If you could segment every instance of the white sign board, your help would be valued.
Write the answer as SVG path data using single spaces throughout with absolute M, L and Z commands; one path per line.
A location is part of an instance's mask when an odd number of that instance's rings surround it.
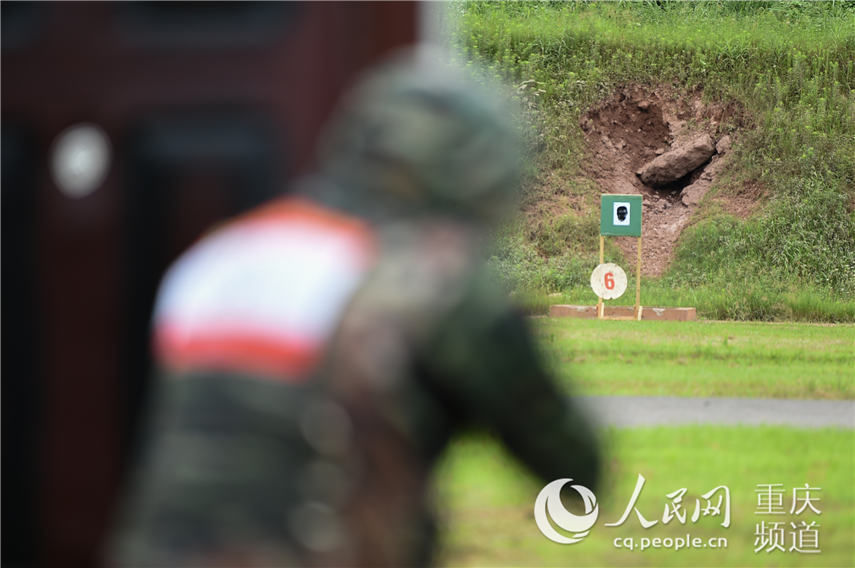
M 627 285 L 627 276 L 623 269 L 614 263 L 605 263 L 597 266 L 592 273 L 591 278 L 591 286 L 596 295 L 605 300 L 615 299 L 620 297 L 626 291 Z

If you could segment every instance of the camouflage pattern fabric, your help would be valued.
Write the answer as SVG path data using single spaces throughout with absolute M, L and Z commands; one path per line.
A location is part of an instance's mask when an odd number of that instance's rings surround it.
M 155 316 L 155 339 L 160 367 L 149 446 L 111 558 L 117 566 L 408 566 L 429 564 L 434 542 L 428 484 L 431 468 L 453 435 L 470 428 L 488 428 L 534 473 L 547 480 L 567 476 L 594 490 L 599 469 L 598 445 L 584 416 L 545 373 L 525 323 L 491 281 L 483 262 L 485 233 L 511 210 L 518 193 L 520 155 L 515 122 L 499 91 L 419 52 L 397 56 L 369 75 L 351 93 L 326 134 L 319 175 L 303 188 L 304 198 L 288 198 L 226 226 L 202 241 L 172 268 L 162 287 Z M 353 216 L 371 221 L 370 230 Z
M 324 347 L 342 309 L 373 259 L 373 233 L 357 220 L 301 198 L 283 198 L 226 225 L 199 242 L 171 268 L 161 287 L 154 316 L 154 345 L 159 367 L 146 447 L 110 558 L 113 565 L 146 567 L 331 565 L 342 562 L 344 529 L 332 511 L 352 474 L 335 464 L 357 463 L 348 456 L 352 431 L 347 415 L 322 389 L 315 378 Z
M 590 488 L 596 488 L 601 460 L 596 437 L 586 417 L 564 390 L 559 391 L 545 372 L 525 322 L 494 283 L 481 261 L 481 237 L 468 226 L 452 220 L 434 219 L 421 222 L 395 225 L 380 230 L 382 258 L 351 301 L 331 346 L 325 371 L 326 389 L 346 409 L 354 425 L 358 477 L 344 514 L 358 548 L 353 554 L 361 566 L 406 566 L 427 564 L 430 560 L 431 543 L 428 474 L 453 435 L 469 429 L 485 429 L 496 435 L 509 451 L 544 481 L 567 476 Z

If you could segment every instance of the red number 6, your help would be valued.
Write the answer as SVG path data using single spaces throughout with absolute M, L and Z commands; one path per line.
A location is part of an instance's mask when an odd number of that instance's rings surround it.
M 604 282 L 606 289 L 610 290 L 614 289 L 615 285 L 614 276 L 612 272 L 609 272 L 604 275 Z

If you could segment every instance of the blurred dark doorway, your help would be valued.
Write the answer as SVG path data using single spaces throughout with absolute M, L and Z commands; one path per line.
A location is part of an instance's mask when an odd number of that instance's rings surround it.
M 148 371 L 148 321 L 156 286 L 166 266 L 209 226 L 284 190 L 287 180 L 310 167 L 316 135 L 343 88 L 366 66 L 389 49 L 415 41 L 417 6 L 407 3 L 17 3 L 3 2 L 2 9 L 2 461 L 2 566 L 97 566 L 101 541 L 111 522 L 115 498 L 130 458 Z

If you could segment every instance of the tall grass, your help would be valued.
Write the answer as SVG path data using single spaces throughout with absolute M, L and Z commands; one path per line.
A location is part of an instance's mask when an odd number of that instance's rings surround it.
M 578 116 L 620 84 L 631 82 L 688 91 L 702 89 L 706 100 L 738 101 L 749 117 L 750 127 L 742 131 L 735 151 L 735 180 L 751 180 L 767 187 L 772 198 L 760 214 L 746 222 L 712 214 L 697 224 L 680 239 L 676 262 L 661 284 L 675 290 L 709 287 L 725 303 L 772 294 L 781 299 L 774 309 L 711 310 L 719 316 L 745 318 L 800 317 L 787 297 L 813 298 L 812 318 L 837 320 L 841 314 L 830 306 L 855 299 L 855 5 L 851 2 L 689 2 L 599 3 L 571 2 L 471 2 L 452 5 L 462 18 L 458 39 L 465 58 L 485 62 L 495 72 L 519 85 L 518 94 L 531 113 L 535 153 L 533 177 L 556 171 L 574 194 L 596 193 L 597 189 L 576 181 L 584 154 Z M 494 262 L 516 290 L 566 291 L 583 285 L 595 260 L 596 225 L 569 215 L 540 221 L 537 226 L 510 227 L 497 246 Z M 528 200 L 543 200 L 543 184 L 530 182 Z

